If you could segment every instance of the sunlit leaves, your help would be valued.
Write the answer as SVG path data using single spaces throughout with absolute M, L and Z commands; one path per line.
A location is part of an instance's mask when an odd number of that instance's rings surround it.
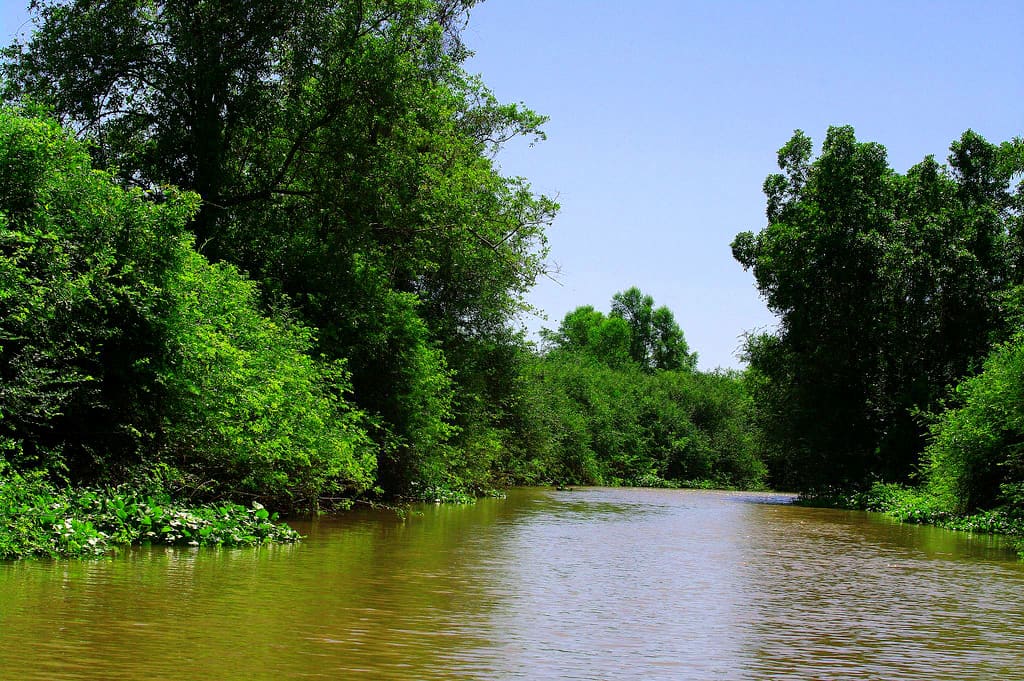
M 197 197 L 164 189 L 158 200 L 144 191 L 120 189 L 110 175 L 92 170 L 86 151 L 51 121 L 23 118 L 6 109 L 0 115 L 0 156 L 8 173 L 0 179 L 2 294 L 0 298 L 0 432 L 5 458 L 19 467 L 40 466 L 77 480 L 118 479 L 131 468 L 166 460 L 178 468 L 201 495 L 244 493 L 280 503 L 313 506 L 321 493 L 360 491 L 372 486 L 375 450 L 366 436 L 361 414 L 346 402 L 347 376 L 340 362 L 318 362 L 310 356 L 312 332 L 281 314 L 271 318 L 259 311 L 255 286 L 227 265 L 212 265 L 193 250 L 184 226 L 197 207 Z

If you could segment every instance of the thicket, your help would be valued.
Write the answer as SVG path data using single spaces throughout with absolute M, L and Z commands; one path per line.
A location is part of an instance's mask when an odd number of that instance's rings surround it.
M 759 290 L 781 321 L 776 332 L 750 336 L 746 345 L 749 379 L 771 484 L 800 490 L 817 499 L 865 497 L 901 518 L 969 528 L 988 526 L 1019 530 L 1024 501 L 1021 452 L 1024 379 L 1021 346 L 1021 286 L 1024 282 L 1024 142 L 1019 138 L 996 146 L 970 130 L 951 145 L 947 166 L 929 157 L 902 175 L 889 168 L 882 145 L 857 141 L 851 128 L 830 128 L 819 156 L 814 159 L 811 141 L 800 131 L 778 152 L 781 172 L 765 180 L 768 226 L 758 233 L 741 233 L 733 244 L 734 256 L 755 275 Z
M 0 347 L 0 454 L 16 471 L 41 470 L 56 478 L 83 484 L 117 484 L 162 463 L 171 468 L 191 497 L 242 496 L 282 506 L 311 506 L 321 494 L 367 489 L 373 482 L 374 449 L 363 430 L 364 416 L 344 399 L 349 384 L 342 364 L 319 362 L 310 357 L 311 331 L 281 313 L 272 318 L 261 313 L 255 288 L 230 265 L 212 265 L 192 249 L 192 235 L 184 228 L 198 204 L 197 197 L 165 188 L 158 193 L 121 188 L 108 173 L 93 169 L 87 150 L 54 122 L 2 110 L 0 114 Z
M 526 377 L 532 389 L 530 401 L 536 435 L 520 475 L 526 481 L 544 481 L 565 484 L 597 484 L 675 487 L 682 486 L 757 487 L 763 484 L 765 469 L 756 454 L 751 402 L 739 372 L 696 372 L 696 355 L 691 353 L 671 312 L 666 307 L 654 308 L 652 299 L 634 288 L 616 295 L 608 317 L 586 305 L 567 314 L 556 332 L 546 332 L 546 351 L 528 364 Z
M 322 496 L 366 490 L 373 482 L 374 450 L 364 431 L 365 416 L 346 402 L 347 378 L 342 364 L 317 362 L 306 353 L 312 346 L 311 332 L 282 313 L 273 318 L 261 313 L 254 285 L 228 265 L 212 265 L 194 251 L 186 223 L 197 207 L 197 197 L 167 189 L 156 192 L 121 188 L 108 173 L 93 169 L 87 150 L 54 122 L 0 109 L 0 557 L 102 554 L 117 545 L 138 542 L 235 545 L 294 540 L 296 536 L 259 503 L 309 508 Z M 226 501 L 247 499 L 248 509 Z

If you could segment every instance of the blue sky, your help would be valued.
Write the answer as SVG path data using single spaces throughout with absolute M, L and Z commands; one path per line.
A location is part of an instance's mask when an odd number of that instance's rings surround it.
M 477 53 L 469 68 L 480 73 L 502 101 L 520 101 L 551 117 L 545 143 L 511 147 L 499 158 L 506 173 L 529 177 L 538 191 L 558 195 L 563 210 L 549 233 L 552 259 L 561 265 L 560 285 L 541 279 L 530 300 L 547 312 L 552 329 L 567 311 L 586 303 L 607 311 L 612 294 L 634 284 L 673 310 L 703 368 L 740 365 L 734 355 L 744 331 L 771 326 L 775 321 L 757 295 L 753 280 L 731 257 L 730 244 L 736 233 L 765 226 L 762 181 L 776 169 L 775 154 L 798 127 L 820 144 L 829 125 L 854 125 L 859 138 L 886 145 L 891 165 L 901 173 L 930 153 L 944 160 L 950 143 L 969 127 L 996 142 L 1024 134 L 1024 56 L 1021 52 L 1024 2 L 729 2 L 554 0 L 489 0 L 474 10 L 464 38 Z
M 698 2 L 659 0 L 488 0 L 473 10 L 464 38 L 477 55 L 468 63 L 503 101 L 520 101 L 550 117 L 547 140 L 537 145 L 511 144 L 498 158 L 505 173 L 530 178 L 536 190 L 557 197 L 563 209 L 549 233 L 552 261 L 560 265 L 559 284 L 542 278 L 529 298 L 549 319 L 526 318 L 528 328 L 555 327 L 567 311 L 586 303 L 607 311 L 612 294 L 635 284 L 673 310 L 703 368 L 740 366 L 735 354 L 744 331 L 772 326 L 773 318 L 757 295 L 752 276 L 732 260 L 729 245 L 737 232 L 764 227 L 763 179 L 775 169 L 775 153 L 799 127 L 820 144 L 829 125 L 854 125 L 859 138 L 885 144 L 892 166 L 901 173 L 929 153 L 944 160 L 949 143 L 970 127 L 995 142 L 1024 134 L 1024 57 L 1020 51 L 1024 2 Z M 0 0 L 0 36 L 8 37 L 25 21 L 24 3 Z

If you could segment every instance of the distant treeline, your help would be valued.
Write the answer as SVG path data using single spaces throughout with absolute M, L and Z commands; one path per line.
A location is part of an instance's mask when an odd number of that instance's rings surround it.
M 691 353 L 672 312 L 666 307 L 655 308 L 653 299 L 634 287 L 615 295 L 608 316 L 586 305 L 567 314 L 556 332 L 543 331 L 543 353 L 529 364 L 527 378 L 534 400 L 532 426 L 537 436 L 528 451 L 535 457 L 527 462 L 537 468 L 536 478 L 586 484 L 666 486 L 762 487 L 766 472 L 757 452 L 752 405 L 739 372 L 699 372 L 695 368 L 698 355 Z

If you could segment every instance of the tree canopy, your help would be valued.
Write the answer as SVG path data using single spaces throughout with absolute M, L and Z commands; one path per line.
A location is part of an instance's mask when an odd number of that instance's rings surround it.
M 5 50 L 4 91 L 9 102 L 27 97 L 50 108 L 60 121 L 88 141 L 96 164 L 114 168 L 119 182 L 158 194 L 171 185 L 199 194 L 202 204 L 189 223 L 198 251 L 211 260 L 229 262 L 259 282 L 264 306 L 293 305 L 304 323 L 316 329 L 314 354 L 348 362 L 355 401 L 374 416 L 381 484 L 391 491 L 403 491 L 414 481 L 452 471 L 453 449 L 493 439 L 514 396 L 507 393 L 514 364 L 500 359 L 522 344 L 513 319 L 524 308 L 523 295 L 544 268 L 544 230 L 558 208 L 550 199 L 533 194 L 525 180 L 501 176 L 491 159 L 500 146 L 515 136 L 542 137 L 543 117 L 519 105 L 499 104 L 481 81 L 461 68 L 468 54 L 459 36 L 474 2 L 459 0 L 370 0 L 347 2 L 278 2 L 171 3 L 146 0 L 78 0 L 33 3 L 35 30 L 28 40 Z
M 655 309 L 653 297 L 643 294 L 636 286 L 613 295 L 611 310 L 607 316 L 588 305 L 579 307 L 567 314 L 556 332 L 545 330 L 543 336 L 552 347 L 565 351 L 585 353 L 612 367 L 621 367 L 629 361 L 646 371 L 695 370 L 698 354 L 690 352 L 683 333 L 670 309 L 664 306 Z
M 902 176 L 889 167 L 884 146 L 857 141 L 851 127 L 830 127 L 819 156 L 813 159 L 811 140 L 799 131 L 778 153 L 780 172 L 765 180 L 768 224 L 760 233 L 742 232 L 733 243 L 734 257 L 754 274 L 759 290 L 780 321 L 777 333 L 749 338 L 746 351 L 764 409 L 763 424 L 783 478 L 798 486 L 851 485 L 872 477 L 904 481 L 913 470 L 926 433 L 917 413 L 938 408 L 949 386 L 977 369 L 994 341 L 1007 335 L 1006 294 L 1020 284 L 1020 191 L 1012 189 L 1010 180 L 1021 172 L 1020 141 L 994 146 L 970 130 L 951 146 L 948 168 L 928 157 Z

